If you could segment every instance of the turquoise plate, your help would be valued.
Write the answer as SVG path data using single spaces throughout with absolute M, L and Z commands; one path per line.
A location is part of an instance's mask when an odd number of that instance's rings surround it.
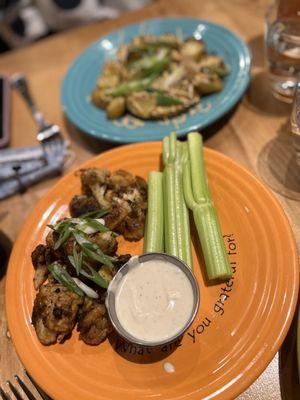
M 250 77 L 251 56 L 247 45 L 236 35 L 223 27 L 204 20 L 189 18 L 168 18 L 147 20 L 138 24 L 130 25 L 101 38 L 87 49 L 77 58 L 68 71 L 63 82 L 61 94 L 61 100 L 64 111 L 69 120 L 84 132 L 97 138 L 108 141 L 119 143 L 160 140 L 171 131 L 176 130 L 178 136 L 183 136 L 193 130 L 198 130 L 210 125 L 230 110 L 240 99 L 247 87 Z M 108 119 L 104 111 L 94 106 L 90 101 L 90 94 L 95 86 L 105 60 L 115 57 L 117 49 L 121 43 L 126 43 L 136 36 L 143 33 L 159 35 L 167 32 L 176 33 L 184 38 L 192 36 L 198 39 L 202 37 L 206 44 L 208 52 L 214 52 L 223 57 L 226 63 L 230 68 L 230 73 L 225 79 L 224 90 L 219 93 L 203 97 L 198 105 L 186 112 L 174 118 L 156 121 L 146 121 L 135 118 L 129 115 L 113 121 Z

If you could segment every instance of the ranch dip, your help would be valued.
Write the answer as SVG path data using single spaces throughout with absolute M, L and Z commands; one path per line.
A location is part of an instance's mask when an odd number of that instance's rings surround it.
M 154 342 L 166 340 L 175 336 L 187 323 L 192 315 L 194 304 L 194 298 L 193 289 L 188 277 L 181 269 L 167 260 L 157 259 L 153 259 L 142 263 L 134 262 L 132 266 L 117 287 L 115 295 L 115 306 L 116 314 L 120 323 L 127 332 L 137 339 L 149 342 Z

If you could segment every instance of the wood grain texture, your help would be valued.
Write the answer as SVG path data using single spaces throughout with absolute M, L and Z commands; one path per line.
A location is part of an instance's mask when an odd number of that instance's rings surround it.
M 268 87 L 264 56 L 263 39 L 264 16 L 269 0 L 263 0 L 184 0 L 161 0 L 135 12 L 129 13 L 116 20 L 96 23 L 60 34 L 54 35 L 28 47 L 0 56 L 0 71 L 9 73 L 24 72 L 29 80 L 33 95 L 47 119 L 60 125 L 64 135 L 71 143 L 76 156 L 74 166 L 113 146 L 83 136 L 65 120 L 60 105 L 60 87 L 64 76 L 70 64 L 83 49 L 101 36 L 122 26 L 148 18 L 168 16 L 191 16 L 207 19 L 225 26 L 241 36 L 248 44 L 252 52 L 253 58 L 252 79 L 247 92 L 236 108 L 221 120 L 203 132 L 206 138 L 206 145 L 231 157 L 259 177 L 268 170 L 270 161 L 279 171 L 278 179 L 289 183 L 296 193 L 300 191 L 300 184 L 296 171 L 287 177 L 281 160 L 292 159 L 292 153 L 283 154 L 281 144 L 288 140 L 290 106 L 273 99 Z M 13 243 L 28 213 L 33 209 L 38 200 L 54 183 L 54 178 L 37 185 L 21 196 L 17 195 L 0 203 L 0 228 Z M 4 298 L 5 270 L 0 272 L 0 348 L 0 384 L 17 373 L 23 376 L 22 368 L 8 335 L 4 310 Z M 36 128 L 22 100 L 14 92 L 12 100 L 12 129 L 11 146 L 21 146 L 35 143 Z M 278 400 L 285 397 L 280 394 L 278 370 L 278 361 L 277 356 L 261 377 L 243 394 L 239 396 L 239 400 L 255 399 L 268 400 Z M 275 193 L 290 220 L 299 249 L 300 247 L 300 209 L 299 202 Z M 285 348 L 285 377 L 293 362 L 287 342 Z M 299 383 L 293 381 L 296 394 Z

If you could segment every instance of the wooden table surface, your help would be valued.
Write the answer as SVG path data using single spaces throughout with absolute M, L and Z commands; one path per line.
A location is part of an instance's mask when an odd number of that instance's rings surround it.
M 73 167 L 112 146 L 106 143 L 94 141 L 82 135 L 65 120 L 60 105 L 60 89 L 63 78 L 70 64 L 86 46 L 98 38 L 121 26 L 149 18 L 167 16 L 190 16 L 204 18 L 223 25 L 241 36 L 251 49 L 253 57 L 252 80 L 249 88 L 243 99 L 230 114 L 203 132 L 206 138 L 205 145 L 228 155 L 259 177 L 269 175 L 269 182 L 273 188 L 278 188 L 283 180 L 293 191 L 293 200 L 274 192 L 288 216 L 294 232 L 298 248 L 300 244 L 300 209 L 299 200 L 300 184 L 297 174 L 292 172 L 287 176 L 286 171 L 295 161 L 290 151 L 284 151 L 282 144 L 288 142 L 290 105 L 280 103 L 270 95 L 266 77 L 263 42 L 264 16 L 268 1 L 264 0 L 168 0 L 161 0 L 135 12 L 127 14 L 116 20 L 96 23 L 52 36 L 26 48 L 8 53 L 0 56 L 0 72 L 11 74 L 17 72 L 24 72 L 29 79 L 33 95 L 47 119 L 60 125 L 65 136 L 69 139 L 76 154 L 76 158 Z M 288 400 L 299 398 L 300 389 L 292 363 L 295 363 L 294 340 L 294 331 L 290 331 L 280 356 L 277 355 L 262 375 L 246 392 L 240 395 L 237 399 Z M 0 229 L 6 236 L 1 235 L 0 240 L 14 242 L 28 213 L 33 209 L 39 198 L 55 183 L 53 179 L 37 185 L 24 194 L 14 196 L 0 203 Z M 22 368 L 8 334 L 4 310 L 5 271 L 1 270 L 0 278 L 0 385 L 17 373 L 23 377 Z M 36 127 L 20 97 L 13 92 L 12 105 L 11 147 L 35 144 Z M 276 169 L 277 179 L 270 174 L 274 165 Z

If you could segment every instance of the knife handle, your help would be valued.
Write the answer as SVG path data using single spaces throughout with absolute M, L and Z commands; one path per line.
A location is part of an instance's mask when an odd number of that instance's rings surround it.
M 6 180 L 0 183 L 0 200 L 4 199 L 13 195 L 17 193 L 22 193 L 26 191 L 26 189 L 34 184 L 39 182 L 46 178 L 53 177 L 62 174 L 62 169 L 56 166 L 51 165 L 47 165 L 35 171 L 22 176 L 18 174 L 17 170 L 16 173 L 15 178 Z
M 0 172 L 0 182 L 4 180 L 10 179 L 16 177 L 16 170 L 19 175 L 22 175 L 30 173 L 35 171 L 45 166 L 46 163 L 44 159 L 34 159 L 32 160 L 25 161 L 19 162 L 10 162 L 2 164 L 1 163 Z

